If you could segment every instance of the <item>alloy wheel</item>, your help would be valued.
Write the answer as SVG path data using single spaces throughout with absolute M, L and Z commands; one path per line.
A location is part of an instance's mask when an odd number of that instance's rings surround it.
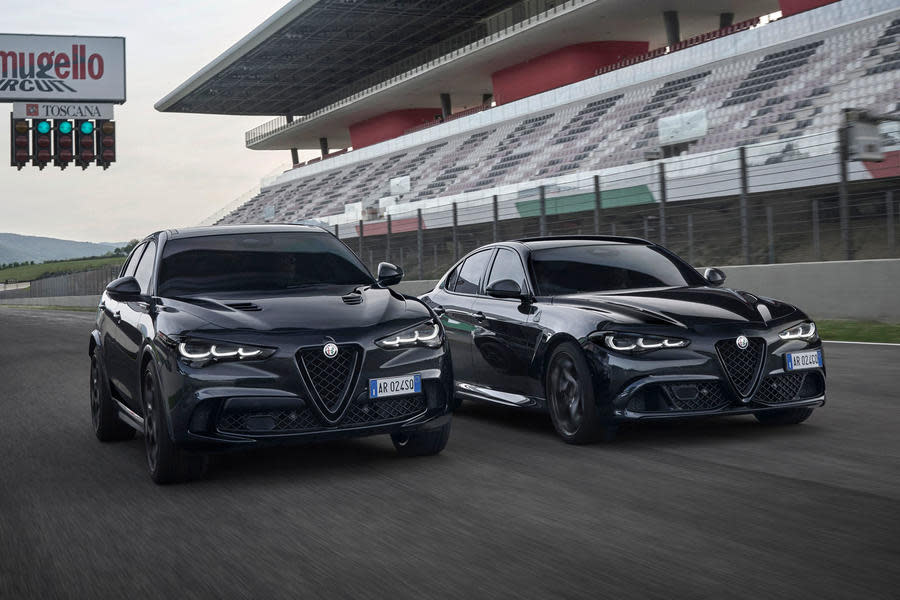
M 578 430 L 583 420 L 583 389 L 578 377 L 576 364 L 572 357 L 567 354 L 561 354 L 555 358 L 551 371 L 550 384 L 551 408 L 554 412 L 560 427 L 566 435 L 574 435 Z
M 91 412 L 92 424 L 96 432 L 100 424 L 100 390 L 99 369 L 96 357 L 91 357 L 90 385 L 90 390 Z
M 155 392 L 153 378 L 151 373 L 147 372 L 144 378 L 143 394 L 144 404 L 144 430 L 148 464 L 151 471 L 155 471 L 158 460 L 159 454 L 159 444 L 158 435 L 154 405 L 154 396 Z

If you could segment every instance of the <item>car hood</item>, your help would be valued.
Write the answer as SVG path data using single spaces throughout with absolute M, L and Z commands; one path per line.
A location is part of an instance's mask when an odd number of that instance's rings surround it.
M 554 304 L 575 306 L 608 314 L 610 321 L 625 320 L 630 322 L 687 327 L 705 324 L 728 323 L 768 323 L 787 318 L 793 315 L 803 315 L 795 307 L 779 301 L 727 288 L 697 287 L 680 287 L 676 288 L 661 288 L 603 293 L 593 293 L 558 296 L 553 298 Z
M 328 286 L 321 288 L 293 291 L 289 294 L 232 294 L 200 297 L 195 296 L 164 300 L 168 311 L 185 313 L 223 330 L 248 330 L 264 332 L 289 331 L 312 331 L 335 332 L 342 330 L 366 328 L 378 329 L 382 326 L 393 326 L 401 327 L 407 323 L 420 322 L 429 316 L 427 308 L 419 302 L 411 301 L 389 289 L 370 287 Z

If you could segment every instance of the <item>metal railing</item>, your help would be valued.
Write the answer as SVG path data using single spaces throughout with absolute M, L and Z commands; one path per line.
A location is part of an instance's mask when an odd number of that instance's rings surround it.
M 708 156 L 649 162 L 599 174 L 583 174 L 528 188 L 526 183 L 512 191 L 467 198 L 434 206 L 433 201 L 391 206 L 383 219 L 372 221 L 346 219 L 330 226 L 372 269 L 382 260 L 399 263 L 415 278 L 436 278 L 467 252 L 492 241 L 547 235 L 606 234 L 637 236 L 666 245 L 693 264 L 712 265 L 754 264 L 899 257 L 896 236 L 900 211 L 900 150 L 894 149 L 879 163 L 850 163 L 842 170 L 833 134 L 806 141 L 801 151 L 781 143 L 737 149 Z

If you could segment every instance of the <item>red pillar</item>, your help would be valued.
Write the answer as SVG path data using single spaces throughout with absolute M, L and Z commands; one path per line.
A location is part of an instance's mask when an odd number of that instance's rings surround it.
M 823 6 L 834 2 L 838 0 L 779 0 L 782 16 L 788 16 Z
M 495 102 L 502 104 L 592 77 L 598 68 L 617 62 L 625 58 L 646 53 L 649 47 L 648 42 L 619 41 L 603 41 L 577 44 L 562 48 L 519 64 L 503 69 L 492 74 L 492 80 Z
M 401 136 L 409 129 L 424 123 L 433 121 L 441 116 L 441 108 L 418 108 L 393 111 L 350 125 L 349 129 L 352 147 L 356 149 Z

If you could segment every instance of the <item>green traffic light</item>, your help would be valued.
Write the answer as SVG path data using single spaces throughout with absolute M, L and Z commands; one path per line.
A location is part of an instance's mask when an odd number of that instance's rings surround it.
M 81 122 L 80 129 L 81 133 L 85 135 L 89 135 L 94 131 L 94 126 L 92 122 L 88 121 Z
M 41 121 L 36 124 L 37 131 L 41 134 L 45 134 L 49 133 L 51 129 L 51 124 L 47 121 Z
M 58 127 L 59 132 L 63 134 L 70 134 L 73 128 L 71 121 L 62 121 Z

